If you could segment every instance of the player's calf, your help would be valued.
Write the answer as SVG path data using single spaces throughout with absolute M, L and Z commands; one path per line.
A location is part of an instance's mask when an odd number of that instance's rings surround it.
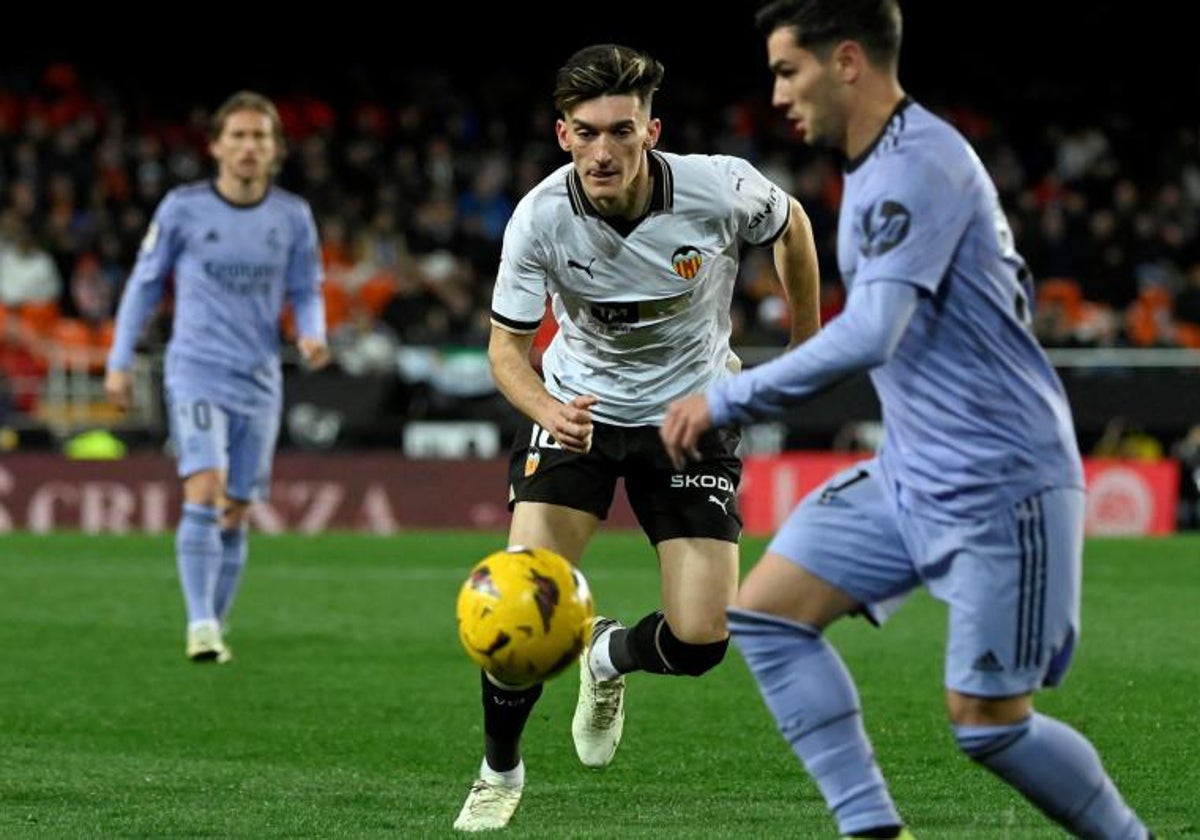
M 1126 803 L 1107 774 L 1095 749 L 1082 735 L 1060 721 L 1036 713 L 1014 724 L 983 726 L 954 725 L 953 732 L 961 750 L 1015 788 L 1044 813 L 1076 836 L 1103 838 L 1107 840 L 1143 840 L 1152 835 Z

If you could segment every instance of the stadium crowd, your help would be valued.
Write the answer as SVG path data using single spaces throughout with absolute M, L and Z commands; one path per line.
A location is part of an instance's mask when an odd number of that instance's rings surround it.
M 309 198 L 317 217 L 327 274 L 326 304 L 335 357 L 350 374 L 394 365 L 395 349 L 404 346 L 483 346 L 486 341 L 491 291 L 503 230 L 517 200 L 548 171 L 566 161 L 552 133 L 555 116 L 545 96 L 530 96 L 527 80 L 498 73 L 468 91 L 444 73 L 414 73 L 400 96 L 350 96 L 337 100 L 308 93 L 275 96 L 286 126 L 290 150 L 278 183 Z M 29 411 L 51 355 L 69 353 L 89 366 L 101 365 L 117 301 L 153 208 L 169 186 L 208 175 L 206 102 L 161 113 L 81 74 L 71 64 L 53 63 L 21 77 L 0 77 L 0 371 L 9 407 Z M 1200 137 L 1195 127 L 1167 128 L 1154 135 L 1114 114 L 1092 123 L 1019 124 L 954 103 L 925 102 L 950 117 L 975 144 L 1002 194 L 1018 244 L 1038 279 L 1037 332 L 1048 346 L 1200 347 Z M 747 156 L 803 203 L 811 217 L 821 257 L 824 320 L 835 316 L 843 302 L 834 251 L 841 170 L 829 155 L 796 148 L 757 89 L 716 109 L 695 89 L 662 103 L 665 149 L 682 152 L 725 152 Z M 735 298 L 735 346 L 785 344 L 785 307 L 768 253 L 746 259 Z M 163 316 L 146 335 L 147 347 L 162 344 L 170 324 Z

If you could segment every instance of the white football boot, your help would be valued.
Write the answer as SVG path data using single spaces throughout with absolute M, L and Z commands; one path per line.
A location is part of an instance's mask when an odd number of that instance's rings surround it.
M 496 830 L 506 827 L 513 815 L 520 801 L 523 789 L 523 763 L 518 765 L 520 783 L 514 784 L 502 774 L 493 772 L 484 762 L 479 777 L 472 785 L 465 802 L 453 825 L 454 830 L 469 832 Z
M 623 733 L 625 676 L 621 675 L 609 680 L 599 680 L 594 677 L 589 661 L 592 647 L 598 639 L 606 633 L 624 626 L 614 619 L 597 616 L 593 621 L 589 641 L 580 658 L 580 688 L 572 725 L 572 734 L 577 754 L 581 762 L 588 767 L 602 768 L 611 763 Z
M 232 652 L 224 643 L 219 623 L 215 619 L 205 621 L 198 621 L 189 626 L 187 633 L 186 655 L 191 661 L 199 663 L 208 662 L 224 664 L 232 660 Z

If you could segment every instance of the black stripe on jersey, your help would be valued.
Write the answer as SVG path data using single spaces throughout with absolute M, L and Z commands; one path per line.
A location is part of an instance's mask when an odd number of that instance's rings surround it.
M 1031 630 L 1031 666 L 1039 666 L 1043 658 L 1043 639 L 1045 615 L 1045 603 L 1047 584 L 1047 555 L 1048 551 L 1044 510 L 1042 500 L 1040 496 L 1035 499 L 1035 536 L 1038 549 L 1037 555 L 1038 559 L 1037 576 L 1035 582 L 1035 591 L 1037 595 L 1037 601 L 1035 609 L 1035 623 Z
M 566 175 L 568 197 L 572 208 L 576 215 L 595 215 L 595 211 L 585 197 L 580 177 L 574 168 Z
M 1019 668 L 1037 667 L 1042 658 L 1046 585 L 1047 581 L 1046 559 L 1047 551 L 1044 515 L 1040 497 L 1024 501 L 1019 507 L 1019 531 L 1021 547 L 1021 567 L 1015 666 Z
M 674 190 L 673 173 L 666 159 L 656 152 L 650 151 L 649 156 L 651 167 L 651 173 L 655 178 L 656 194 L 651 198 L 650 212 L 658 211 L 669 212 L 673 211 L 673 196 Z
M 788 198 L 787 205 L 787 213 L 783 222 L 777 231 L 765 241 L 757 244 L 760 247 L 772 247 L 779 239 L 789 226 L 791 211 L 791 202 Z
M 907 94 L 900 101 L 878 135 L 864 151 L 854 158 L 846 161 L 843 167 L 844 173 L 849 174 L 859 167 L 876 149 L 890 135 L 892 147 L 896 145 L 899 136 L 904 130 L 906 119 L 903 112 L 914 102 Z
M 493 310 L 491 313 L 491 318 L 492 322 L 503 327 L 511 332 L 521 334 L 534 333 L 541 327 L 541 320 L 529 322 L 514 320 L 501 315 Z
M 1014 666 L 1018 668 L 1023 667 L 1027 638 L 1027 629 L 1029 610 L 1029 598 L 1031 554 L 1028 501 L 1023 501 L 1018 507 L 1018 527 L 1020 550 L 1020 567 L 1018 591 L 1018 612 L 1016 630 Z

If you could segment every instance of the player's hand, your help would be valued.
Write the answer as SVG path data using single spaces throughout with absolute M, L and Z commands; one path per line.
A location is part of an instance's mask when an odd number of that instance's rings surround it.
M 548 423 L 542 424 L 565 450 L 580 453 L 586 453 L 592 448 L 593 426 L 591 407 L 598 403 L 598 398 L 593 395 L 584 395 L 573 398 L 570 402 L 560 403 Z
M 104 386 L 108 401 L 116 408 L 122 412 L 128 411 L 132 406 L 132 376 L 130 372 L 125 370 L 110 370 L 106 373 Z
M 297 342 L 297 347 L 306 366 L 311 370 L 320 370 L 328 364 L 330 357 L 328 346 L 324 341 L 311 337 L 300 337 Z
M 713 425 L 705 395 L 701 393 L 688 396 L 669 405 L 660 432 L 660 436 L 672 465 L 678 470 L 684 469 L 688 460 L 698 461 L 701 457 L 698 446 L 700 436 Z

